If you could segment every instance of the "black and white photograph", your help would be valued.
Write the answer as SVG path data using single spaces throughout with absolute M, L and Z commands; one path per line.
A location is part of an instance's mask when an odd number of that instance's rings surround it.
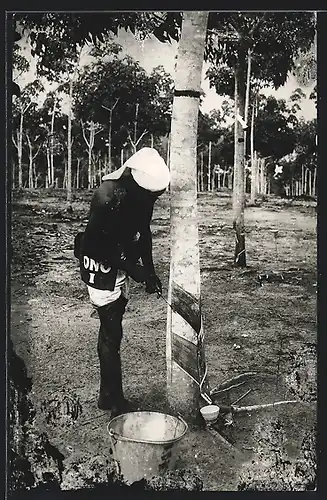
M 6 11 L 6 233 L 7 243 L 6 420 L 6 495 L 8 499 L 55 498 L 74 493 L 76 498 L 107 498 L 113 494 L 171 491 L 190 492 L 317 491 L 317 391 L 318 215 L 317 44 L 320 11 L 219 10 L 215 11 L 91 10 Z

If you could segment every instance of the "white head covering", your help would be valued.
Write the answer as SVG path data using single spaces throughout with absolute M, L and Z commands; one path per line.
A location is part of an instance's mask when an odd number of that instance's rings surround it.
M 119 179 L 127 167 L 131 168 L 131 173 L 134 179 L 139 186 L 149 191 L 154 192 L 163 190 L 168 187 L 170 180 L 170 172 L 164 160 L 154 148 L 144 147 L 131 156 L 119 169 L 102 177 L 102 181 L 109 180 L 115 180 Z

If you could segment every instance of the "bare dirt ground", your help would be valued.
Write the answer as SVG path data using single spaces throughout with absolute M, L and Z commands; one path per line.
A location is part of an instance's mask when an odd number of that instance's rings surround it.
M 232 447 L 213 437 L 205 428 L 191 427 L 181 443 L 177 469 L 199 478 L 200 489 L 219 491 L 255 490 L 313 490 L 316 484 L 316 214 L 313 202 L 292 202 L 271 197 L 258 206 L 245 208 L 247 267 L 239 270 L 233 267 L 234 239 L 230 193 L 208 193 L 199 195 L 199 223 L 202 293 L 206 354 L 211 388 L 231 377 L 246 372 L 256 372 L 245 383 L 226 394 L 223 403 L 232 403 L 251 389 L 238 405 L 252 405 L 297 399 L 297 403 L 249 412 L 234 416 L 232 424 L 220 430 Z M 72 213 L 67 212 L 63 193 L 42 190 L 12 194 L 11 336 L 16 353 L 24 360 L 33 386 L 26 397 L 34 410 L 24 428 L 24 454 L 28 456 L 35 486 L 53 477 L 62 490 L 84 488 L 108 480 L 111 465 L 110 444 L 106 428 L 110 416 L 96 407 L 99 381 L 96 346 L 99 320 L 91 315 L 92 309 L 72 251 L 74 234 L 86 226 L 90 193 L 77 193 Z M 142 285 L 132 283 L 131 296 L 125 315 L 122 357 L 125 395 L 145 410 L 170 412 L 165 400 L 166 367 L 165 352 L 166 304 L 162 299 L 146 294 Z M 166 296 L 169 276 L 169 194 L 156 203 L 153 221 L 154 259 Z M 59 459 L 43 460 L 35 449 L 35 436 L 47 436 L 48 443 L 59 451 Z M 16 441 L 23 438 L 17 424 L 14 437 Z M 280 274 L 274 279 L 266 279 L 272 271 Z M 13 488 L 22 487 L 16 476 Z

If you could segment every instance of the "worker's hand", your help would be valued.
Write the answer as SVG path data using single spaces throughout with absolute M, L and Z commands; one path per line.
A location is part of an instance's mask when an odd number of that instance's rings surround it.
M 152 274 L 150 275 L 149 275 L 146 281 L 146 292 L 152 294 L 152 293 L 162 294 L 162 286 L 161 282 L 159 278 L 156 274 Z

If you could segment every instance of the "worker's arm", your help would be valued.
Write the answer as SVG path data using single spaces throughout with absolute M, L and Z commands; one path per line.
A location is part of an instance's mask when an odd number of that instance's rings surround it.
M 149 293 L 162 292 L 162 285 L 160 280 L 156 273 L 154 268 L 152 246 L 152 235 L 150 226 L 150 222 L 152 217 L 153 209 L 153 205 L 148 211 L 143 224 L 143 227 L 141 227 L 139 245 L 140 243 L 140 256 L 144 267 L 148 275 L 146 282 L 146 291 Z

